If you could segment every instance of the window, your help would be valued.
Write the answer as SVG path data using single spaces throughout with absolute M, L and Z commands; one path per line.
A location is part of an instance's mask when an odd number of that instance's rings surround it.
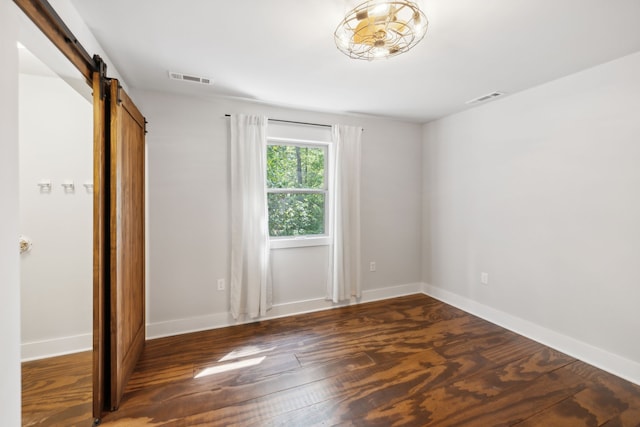
M 269 223 L 269 231 L 273 243 L 277 240 L 300 240 L 316 238 L 315 244 L 322 244 L 317 238 L 328 236 L 327 224 L 328 198 L 327 168 L 328 162 L 328 144 L 324 142 L 306 141 L 281 138 L 269 138 L 267 149 L 267 196 Z M 310 242 L 286 246 L 302 246 L 315 243 Z

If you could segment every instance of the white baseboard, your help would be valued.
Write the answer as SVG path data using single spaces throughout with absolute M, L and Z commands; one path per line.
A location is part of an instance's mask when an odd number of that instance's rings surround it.
M 493 323 L 562 352 L 634 383 L 640 385 L 640 363 L 625 358 L 507 313 L 443 289 L 424 283 L 412 283 L 401 285 L 363 291 L 362 298 L 358 301 L 353 300 L 346 303 L 336 304 L 321 298 L 274 305 L 267 316 L 259 319 L 264 320 L 324 310 L 350 305 L 393 298 L 418 293 L 423 293 Z M 158 338 L 252 322 L 256 320 L 236 321 L 227 313 L 217 313 L 210 315 L 152 323 L 147 325 L 147 339 Z M 92 333 L 34 342 L 29 342 L 21 344 L 21 358 L 22 362 L 90 350 L 92 346 Z
M 200 331 L 228 326 L 231 324 L 231 316 L 227 313 L 218 313 L 209 315 L 179 319 L 158 322 L 148 323 L 146 327 L 146 339 L 152 339 Z
M 147 339 L 152 339 L 211 329 L 215 329 L 235 325 L 278 318 L 288 316 L 330 309 L 343 306 L 397 297 L 422 292 L 422 283 L 412 283 L 363 291 L 360 301 L 353 300 L 347 303 L 335 304 L 322 298 L 298 301 L 274 305 L 267 316 L 255 319 L 236 321 L 227 313 L 220 313 L 204 316 L 150 323 L 147 326 Z
M 564 353 L 636 384 L 640 385 L 640 363 L 625 358 L 571 337 L 540 326 L 536 324 L 443 289 L 427 284 L 423 284 L 423 292 L 427 295 L 493 323 Z
M 364 291 L 361 300 L 342 304 L 334 304 L 324 299 L 316 299 L 300 301 L 276 305 L 270 310 L 268 316 L 258 319 L 263 320 L 329 309 L 341 306 L 397 297 L 409 294 L 422 293 L 422 286 L 421 282 L 402 285 Z M 256 321 L 252 320 L 237 322 L 227 313 L 218 313 L 210 315 L 152 323 L 147 325 L 147 339 L 150 339 L 224 327 Z M 92 333 L 46 340 L 22 343 L 21 348 L 21 358 L 23 362 L 85 351 L 92 349 Z
M 388 287 L 363 291 L 361 302 L 369 302 L 393 298 L 413 294 L 422 293 L 423 283 L 410 283 L 406 284 Z
M 69 354 L 74 353 L 91 350 L 93 345 L 92 340 L 92 333 L 84 334 L 47 340 L 21 343 L 21 361 L 23 362 Z

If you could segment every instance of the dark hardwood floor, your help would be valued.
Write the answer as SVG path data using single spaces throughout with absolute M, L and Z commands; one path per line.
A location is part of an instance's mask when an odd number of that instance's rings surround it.
M 149 341 L 128 386 L 119 411 L 107 414 L 101 424 L 107 426 L 331 426 L 336 425 L 369 426 L 640 426 L 640 387 L 421 294 L 395 299 L 209 331 Z M 90 354 L 84 353 L 23 364 L 23 425 L 91 426 Z
M 71 355 L 57 357 L 22 363 L 22 426 L 91 426 L 92 396 L 92 352 L 84 352 Z

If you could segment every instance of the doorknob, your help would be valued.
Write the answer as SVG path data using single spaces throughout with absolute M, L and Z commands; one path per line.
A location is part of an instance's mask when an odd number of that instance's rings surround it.
M 32 241 L 28 237 L 21 235 L 19 237 L 19 243 L 20 253 L 22 254 L 31 250 L 32 245 Z

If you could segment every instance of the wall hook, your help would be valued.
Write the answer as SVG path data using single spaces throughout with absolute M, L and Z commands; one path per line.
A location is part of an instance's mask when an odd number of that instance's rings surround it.
M 41 193 L 50 193 L 52 190 L 52 185 L 51 180 L 45 179 L 41 179 L 37 184 L 39 188 Z
M 71 180 L 66 180 L 61 184 L 64 189 L 65 193 L 73 193 L 75 190 L 75 185 L 73 181 Z

